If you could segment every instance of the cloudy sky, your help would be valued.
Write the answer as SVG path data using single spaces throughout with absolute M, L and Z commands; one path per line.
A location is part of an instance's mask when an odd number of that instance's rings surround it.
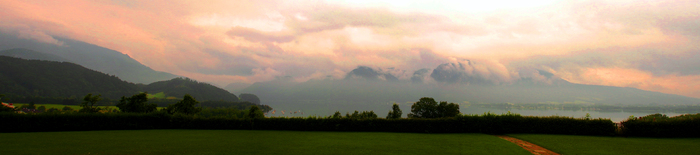
M 390 72 L 400 80 L 409 80 L 414 72 L 425 68 L 433 69 L 444 63 L 475 62 L 481 77 L 495 79 L 500 83 L 508 83 L 528 75 L 522 72 L 541 70 L 551 72 L 556 76 L 574 83 L 628 87 L 700 98 L 700 0 L 660 1 L 653 0 L 577 1 L 542 0 L 538 1 L 505 0 L 444 2 L 401 0 L 393 1 L 360 0 L 338 1 L 278 1 L 258 0 L 250 1 L 216 0 L 199 1 L 161 0 L 136 1 L 126 0 L 0 0 L 0 32 L 14 34 L 22 38 L 62 45 L 55 37 L 75 39 L 119 51 L 156 70 L 168 72 L 221 86 L 234 82 L 251 83 L 289 76 L 299 82 L 315 79 L 332 78 L 341 79 L 358 66 L 365 66 Z

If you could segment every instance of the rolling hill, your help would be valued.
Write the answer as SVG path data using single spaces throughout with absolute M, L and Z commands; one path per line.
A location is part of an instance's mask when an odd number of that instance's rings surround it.
M 75 63 L 90 69 L 116 76 L 126 81 L 137 83 L 142 83 L 147 84 L 152 82 L 165 80 L 173 78 L 178 76 L 169 73 L 156 71 L 144 65 L 128 56 L 120 52 L 95 45 L 75 40 L 62 38 L 56 38 L 64 44 L 61 46 L 31 40 L 23 39 L 7 34 L 0 33 L 0 49 L 4 55 L 28 59 L 48 60 L 53 61 L 63 61 Z M 49 55 L 40 55 L 35 53 L 38 52 Z
M 232 94 L 225 90 L 212 85 L 207 83 L 198 82 L 194 80 L 187 78 L 178 77 L 170 80 L 162 81 L 155 82 L 144 86 L 142 86 L 141 90 L 152 94 L 163 93 L 167 97 L 182 98 L 185 94 L 189 94 L 194 97 L 199 101 L 223 101 L 238 102 L 238 98 L 236 95 Z
M 29 60 L 4 56 L 0 56 L 0 93 L 27 96 L 58 97 L 82 97 L 89 93 L 96 94 L 101 94 L 104 98 L 117 99 L 123 96 L 129 96 L 139 92 L 137 85 L 122 80 L 115 76 L 106 74 L 89 69 L 73 63 L 38 60 Z

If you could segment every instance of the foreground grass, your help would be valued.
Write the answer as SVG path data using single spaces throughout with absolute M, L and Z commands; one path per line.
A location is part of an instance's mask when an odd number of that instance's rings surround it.
M 538 145 L 558 153 L 563 154 L 633 154 L 637 155 L 650 154 L 672 154 L 676 155 L 685 154 L 700 154 L 700 138 L 653 138 L 607 137 L 585 136 L 563 135 L 549 135 L 527 134 L 513 134 L 508 136 L 510 136 L 524 140 Z
M 94 131 L 60 132 L 16 133 L 0 133 L 0 150 L 6 154 L 530 154 L 528 152 L 516 145 L 494 136 L 482 134 L 427 134 L 405 133 L 353 132 L 311 132 L 289 131 L 223 130 L 121 130 L 117 131 Z
M 60 110 L 61 109 L 67 106 L 68 107 L 72 108 L 75 111 L 82 109 L 83 108 L 78 105 L 71 105 L 53 104 L 35 104 L 36 107 L 44 106 L 47 108 L 45 109 L 55 108 Z M 110 109 L 116 109 L 118 110 L 119 108 L 115 106 L 96 106 L 103 109 L 107 108 Z M 23 105 L 24 105 L 29 103 L 15 103 L 14 106 L 16 107 L 20 107 Z M 166 107 L 157 107 L 157 111 L 158 110 L 165 108 Z
M 52 108 L 61 109 L 67 106 L 75 110 L 78 110 L 82 108 L 78 105 L 71 105 L 53 104 L 35 104 L 36 107 L 45 106 L 47 110 L 48 109 Z M 104 108 L 119 109 L 115 106 L 98 106 L 96 107 Z M 14 106 L 17 107 L 22 107 L 20 106 L 25 105 L 28 103 L 15 103 Z

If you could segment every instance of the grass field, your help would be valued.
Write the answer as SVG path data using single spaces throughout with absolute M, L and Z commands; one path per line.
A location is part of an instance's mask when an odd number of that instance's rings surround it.
M 44 106 L 47 108 L 45 109 L 55 108 L 59 109 L 59 110 L 66 106 L 67 106 L 77 111 L 78 110 L 82 109 L 83 108 L 77 105 L 70 105 L 52 104 L 36 104 L 34 105 L 38 108 L 40 106 Z M 116 109 L 118 110 L 119 108 L 115 106 L 99 106 L 97 107 L 104 108 L 106 107 L 112 109 Z M 20 107 L 27 103 L 15 103 L 14 106 L 16 107 Z M 165 107 L 157 107 L 157 110 L 163 109 Z
M 316 132 L 282 131 L 221 130 L 121 130 L 117 131 L 46 132 L 28 133 L 0 133 L 0 149 L 3 154 L 531 154 L 518 146 L 492 135 L 478 134 L 427 134 L 405 133 L 353 132 Z
M 75 110 L 78 110 L 83 108 L 77 105 L 70 105 L 52 104 L 35 104 L 35 105 L 37 108 L 41 106 L 45 106 L 47 110 L 48 109 L 53 108 L 61 109 L 66 106 L 67 106 Z M 97 106 L 101 108 L 107 107 L 113 109 L 119 109 L 115 106 Z M 27 103 L 15 103 L 14 106 L 16 107 L 20 107 Z
M 700 138 L 642 138 L 608 137 L 584 136 L 562 135 L 549 135 L 527 134 L 513 134 L 508 136 L 510 136 L 527 141 L 561 154 L 594 154 L 598 155 L 607 154 L 633 154 L 637 155 L 652 154 L 672 154 L 676 155 L 687 154 L 691 154 L 695 155 L 700 154 Z

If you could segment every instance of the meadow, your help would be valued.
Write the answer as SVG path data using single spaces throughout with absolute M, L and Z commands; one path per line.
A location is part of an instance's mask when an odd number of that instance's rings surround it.
M 509 134 L 509 136 L 524 140 L 561 154 L 595 154 L 599 155 L 610 154 L 628 154 L 643 155 L 670 154 L 679 155 L 686 154 L 691 155 L 700 154 L 700 138 L 651 138 L 629 137 L 609 137 L 587 136 L 565 135 L 522 134 Z
M 43 132 L 21 133 L 0 133 L 0 148 L 4 154 L 531 154 L 518 146 L 495 136 L 483 134 L 430 134 L 408 133 L 360 132 L 318 132 L 282 131 L 227 130 L 112 130 L 108 131 Z
M 77 111 L 78 110 L 83 108 L 78 105 L 71 105 L 53 104 L 35 104 L 36 107 L 45 106 L 47 110 L 48 109 L 55 108 L 60 110 L 61 109 L 67 106 Z M 119 108 L 115 106 L 97 106 L 104 109 L 105 108 L 112 109 L 116 109 L 118 110 Z M 27 104 L 29 103 L 15 103 L 14 106 L 16 107 L 20 107 L 23 105 Z M 159 110 L 165 107 L 157 107 L 158 111 Z

